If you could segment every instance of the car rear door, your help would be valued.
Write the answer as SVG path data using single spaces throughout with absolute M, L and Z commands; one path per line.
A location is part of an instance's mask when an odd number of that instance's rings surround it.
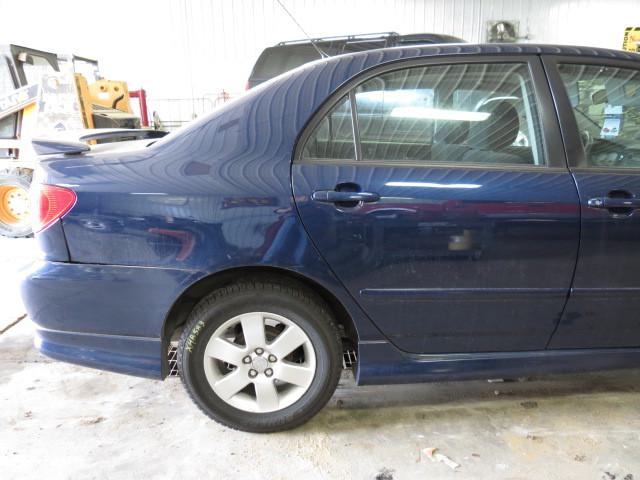
M 559 326 L 550 343 L 549 348 L 634 347 L 640 346 L 640 225 L 640 69 L 638 62 L 597 58 L 548 56 L 544 58 L 558 109 L 571 170 L 578 189 L 581 205 L 581 228 L 580 251 L 571 294 Z
M 312 240 L 340 280 L 385 335 L 403 351 L 418 353 L 544 350 L 558 322 L 567 297 L 576 260 L 579 232 L 578 196 L 562 148 L 557 120 L 540 60 L 537 56 L 491 57 L 411 60 L 379 68 L 339 89 L 302 134 L 292 167 L 292 181 L 299 214 Z

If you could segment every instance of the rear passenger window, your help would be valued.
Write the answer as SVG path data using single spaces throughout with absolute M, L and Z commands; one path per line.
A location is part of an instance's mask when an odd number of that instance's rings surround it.
M 363 160 L 393 162 L 427 162 L 532 165 L 544 165 L 541 128 L 528 66 L 523 63 L 495 64 L 461 64 L 412 68 L 386 73 L 369 80 L 355 90 L 359 136 Z
M 559 68 L 561 77 L 567 90 L 586 155 L 586 166 L 624 168 L 640 168 L 640 74 L 638 70 L 595 65 L 560 64 Z
M 306 160 L 323 159 L 355 160 L 355 150 L 353 132 L 351 108 L 349 99 L 346 95 L 338 103 L 320 122 L 309 138 L 303 150 L 302 159 Z

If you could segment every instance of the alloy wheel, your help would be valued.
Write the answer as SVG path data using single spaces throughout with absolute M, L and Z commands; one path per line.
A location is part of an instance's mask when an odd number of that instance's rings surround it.
M 251 312 L 239 315 L 223 323 L 211 336 L 205 349 L 204 358 L 204 369 L 207 380 L 215 394 L 228 404 L 243 411 L 258 413 L 272 412 L 286 408 L 301 398 L 309 388 L 314 378 L 316 369 L 316 355 L 312 342 L 304 331 L 290 319 L 280 315 L 264 312 Z

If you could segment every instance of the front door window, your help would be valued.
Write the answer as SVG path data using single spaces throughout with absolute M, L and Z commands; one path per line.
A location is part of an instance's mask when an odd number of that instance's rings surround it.
M 598 65 L 560 64 L 559 71 L 566 88 L 585 151 L 586 167 L 636 168 L 640 167 L 640 74 L 638 70 Z

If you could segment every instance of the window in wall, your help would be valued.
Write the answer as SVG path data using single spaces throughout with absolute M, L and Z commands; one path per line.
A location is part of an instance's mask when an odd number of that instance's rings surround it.
M 532 83 L 527 65 L 523 63 L 460 64 L 409 68 L 383 74 L 367 81 L 356 89 L 357 116 L 363 160 L 403 162 L 426 161 L 430 162 L 535 165 L 544 165 L 542 134 Z
M 595 65 L 561 64 L 559 68 L 560 74 L 568 93 L 585 152 L 586 166 L 622 168 L 640 168 L 640 70 Z

